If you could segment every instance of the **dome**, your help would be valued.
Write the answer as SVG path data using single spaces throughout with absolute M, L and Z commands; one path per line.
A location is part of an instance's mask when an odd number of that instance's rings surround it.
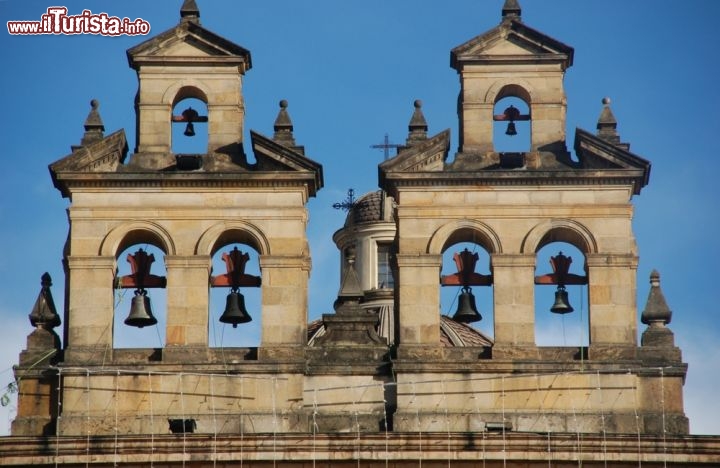
M 376 191 L 364 194 L 358 199 L 354 203 L 352 207 L 348 212 L 345 223 L 345 227 L 364 223 L 381 222 L 394 222 L 394 218 L 392 209 L 388 209 L 387 198 L 385 194 L 381 189 Z

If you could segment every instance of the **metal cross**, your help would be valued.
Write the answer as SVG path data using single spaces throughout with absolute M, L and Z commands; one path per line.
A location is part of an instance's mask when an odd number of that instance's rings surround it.
M 384 137 L 383 143 L 379 144 L 371 145 L 371 148 L 383 149 L 384 153 L 384 160 L 387 160 L 389 157 L 389 148 L 399 148 L 403 146 L 399 144 L 390 143 L 388 134 L 386 133 Z
M 354 190 L 350 188 L 347 193 L 347 198 L 343 202 L 335 203 L 332 205 L 334 209 L 341 209 L 345 211 L 349 211 L 355 205 Z

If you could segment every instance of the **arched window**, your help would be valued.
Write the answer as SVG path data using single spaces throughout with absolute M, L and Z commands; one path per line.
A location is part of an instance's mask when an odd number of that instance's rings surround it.
M 186 97 L 178 99 L 173 106 L 172 117 L 172 134 L 171 132 L 172 143 L 171 147 L 174 154 L 204 154 L 208 152 L 208 143 L 209 139 L 208 126 L 208 108 L 206 102 L 200 97 Z M 189 95 L 196 96 L 201 96 L 197 93 Z
M 212 257 L 212 265 L 210 299 L 209 341 L 210 347 L 258 347 L 260 340 L 262 315 L 261 310 L 261 279 L 258 253 L 252 246 L 242 243 L 231 242 L 219 244 Z
M 165 343 L 166 307 L 166 271 L 164 263 L 165 252 L 148 241 L 142 243 L 142 235 L 137 237 L 130 234 L 127 239 L 133 238 L 132 244 L 122 249 L 115 259 L 117 267 L 114 284 L 113 347 L 118 349 L 125 348 L 163 348 Z
M 537 251 L 535 282 L 535 322 L 536 344 L 540 346 L 587 346 L 589 341 L 589 321 L 586 261 L 583 252 L 569 242 L 549 242 Z
M 443 252 L 443 261 L 441 275 L 441 314 L 467 324 L 481 331 L 488 337 L 493 337 L 493 302 L 492 279 L 489 271 L 490 259 L 489 253 L 480 244 L 471 242 L 463 241 L 447 245 Z M 474 314 L 476 310 L 478 315 Z
M 495 104 L 493 113 L 494 117 L 493 134 L 493 138 L 494 150 L 501 153 L 526 152 L 530 151 L 531 145 L 531 127 L 530 120 L 531 116 L 529 104 L 521 98 L 514 95 L 509 95 L 498 100 Z
M 518 84 L 505 84 L 497 93 L 494 99 L 493 118 L 494 122 L 493 129 L 493 141 L 494 151 L 498 153 L 510 153 L 504 158 L 500 157 L 500 166 L 507 168 L 523 167 L 524 159 L 519 155 L 515 155 L 511 153 L 522 153 L 530 151 L 532 144 L 532 127 L 530 123 L 532 116 L 532 97 L 526 88 Z

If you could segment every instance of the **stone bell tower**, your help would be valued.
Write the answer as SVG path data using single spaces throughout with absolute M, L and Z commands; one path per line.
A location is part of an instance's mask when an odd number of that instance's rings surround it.
M 574 49 L 524 24 L 517 0 L 506 0 L 499 25 L 451 50 L 451 65 L 458 71 L 461 85 L 459 107 L 460 151 L 449 161 L 450 130 L 428 137 L 416 133 L 395 157 L 379 164 L 380 185 L 397 203 L 396 307 L 398 320 L 396 376 L 399 382 L 396 427 L 411 427 L 425 410 L 428 414 L 423 427 L 441 430 L 429 415 L 439 400 L 419 399 L 404 395 L 471 391 L 477 395 L 491 394 L 501 388 L 511 389 L 514 396 L 483 400 L 480 420 L 519 430 L 531 430 L 544 401 L 558 401 L 542 430 L 561 431 L 601 431 L 598 421 L 612 412 L 612 431 L 636 431 L 633 394 L 651 395 L 661 384 L 672 409 L 662 408 L 674 432 L 687 433 L 687 420 L 682 412 L 682 383 L 686 370 L 677 353 L 664 354 L 667 370 L 657 370 L 646 345 L 662 343 L 675 350 L 672 342 L 649 338 L 638 348 L 636 289 L 637 248 L 632 228 L 633 207 L 630 200 L 648 183 L 651 163 L 629 151 L 629 145 L 621 143 L 609 103 L 606 99 L 594 134 L 580 129 L 575 132 L 575 154 L 572 158 L 565 144 L 566 110 L 562 76 L 573 60 Z M 455 244 L 472 243 L 490 255 L 489 275 L 474 284 L 492 287 L 494 343 L 491 350 L 448 349 L 440 347 L 440 295 L 442 258 Z M 554 312 L 570 312 L 561 299 L 566 284 L 586 285 L 589 306 L 589 347 L 543 347 L 536 344 L 535 323 L 545 311 L 535 308 L 535 286 L 544 284 L 557 286 L 559 305 Z M 494 146 L 492 126 L 497 120 L 509 123 L 508 134 L 515 134 L 514 121 L 530 120 L 531 147 L 525 152 L 499 152 Z M 572 275 L 564 268 L 568 260 L 560 255 L 553 258 L 553 271 L 537 264 L 538 250 L 553 242 L 569 243 L 582 253 L 580 274 Z M 580 395 L 590 386 L 634 389 L 592 394 L 593 407 L 573 423 L 568 416 Z M 466 414 L 473 411 L 465 399 L 447 403 L 456 430 L 469 430 L 481 423 Z M 660 408 L 656 399 L 642 397 L 643 431 L 656 432 Z M 562 399 L 550 377 L 537 376 L 539 367 L 548 373 L 573 371 Z M 530 111 L 492 111 L 503 97 L 520 98 Z M 414 382 L 432 377 L 437 381 L 464 382 L 470 387 L 453 386 L 420 388 Z M 660 326 L 647 336 L 661 336 L 666 330 Z M 587 365 L 603 374 L 585 375 Z
M 530 152 L 554 152 L 564 157 L 566 132 L 566 98 L 563 86 L 564 73 L 573 63 L 574 49 L 524 24 L 521 20 L 521 9 L 516 1 L 508 1 L 502 9 L 502 21 L 497 27 L 454 48 L 451 53 L 451 66 L 459 73 L 461 89 L 458 104 L 460 136 L 459 160 L 466 155 L 474 154 L 493 162 L 497 159 L 493 138 L 493 125 L 495 120 L 502 119 L 514 120 L 512 115 L 494 115 L 494 106 L 501 99 L 511 96 L 521 99 L 529 108 L 528 114 L 515 116 L 520 119 L 530 121 L 531 135 Z
M 310 269 L 310 254 L 306 234 L 308 215 L 305 203 L 323 186 L 322 166 L 305 156 L 303 147 L 296 145 L 287 102 L 281 100 L 272 138 L 250 131 L 254 163 L 248 163 L 243 137 L 244 114 L 242 76 L 251 67 L 251 52 L 203 28 L 195 1 L 184 0 L 178 25 L 126 51 L 130 65 L 138 74 L 136 151 L 130 158 L 123 129 L 106 136 L 97 100 L 93 100 L 81 143 L 70 154 L 49 166 L 53 181 L 62 196 L 69 199 L 69 234 L 65 248 L 66 291 L 62 358 L 53 358 L 59 368 L 42 374 L 45 381 L 54 374 L 50 401 L 64 401 L 56 433 L 62 435 L 125 433 L 168 433 L 167 425 L 152 424 L 158 415 L 171 420 L 191 420 L 198 430 L 208 431 L 210 414 L 215 418 L 241 397 L 247 416 L 226 421 L 224 430 L 237 432 L 246 425 L 258 431 L 270 431 L 266 414 L 286 409 L 301 397 L 302 356 L 307 339 L 307 288 Z M 261 323 L 260 347 L 215 349 L 209 346 L 210 287 L 227 287 L 235 307 L 224 321 L 238 327 L 232 333 L 244 333 L 239 287 L 260 287 L 260 310 L 252 312 Z M 159 348 L 120 349 L 115 342 L 114 322 L 118 313 L 125 317 L 123 334 L 164 323 L 164 341 Z M 198 154 L 177 154 L 170 151 L 171 124 L 188 125 L 189 136 L 207 125 L 208 150 Z M 211 408 L 192 396 L 182 402 L 163 397 L 164 393 L 191 395 L 196 390 L 224 395 L 225 402 Z M 22 417 L 53 419 L 47 408 L 37 408 L 21 414 L 14 433 L 36 433 L 37 424 L 25 424 Z M 196 111 L 173 115 L 173 105 L 189 96 L 207 104 L 207 116 Z M 114 304 L 114 290 L 135 290 L 130 316 Z M 149 307 L 155 288 L 166 288 L 166 306 Z M 101 410 L 112 400 L 118 419 L 111 427 Z M 244 373 L 273 375 L 244 385 L 235 385 Z M 212 270 L 212 258 L 225 254 L 227 273 Z M 260 277 L 245 274 L 243 266 L 249 261 L 260 267 Z M 130 261 L 133 273 L 120 276 L 117 266 Z M 251 253 L 228 249 L 234 244 L 246 245 Z M 161 254 L 148 254 L 143 246 L 152 244 Z M 228 365 L 235 366 L 234 379 L 227 380 Z M 174 379 L 162 373 L 176 372 Z M 283 430 L 292 430 L 293 420 Z M 278 360 L 285 365 L 278 371 Z
M 250 52 L 202 27 L 200 23 L 200 12 L 194 1 L 184 2 L 181 11 L 181 20 L 177 26 L 128 50 L 127 55 L 130 67 L 136 70 L 139 82 L 136 100 L 137 142 L 133 165 L 141 167 L 160 168 L 172 165 L 171 150 L 171 126 L 173 121 L 194 122 L 207 122 L 208 144 L 207 153 L 213 156 L 210 161 L 232 159 L 237 162 L 242 152 L 245 108 L 242 96 L 242 77 L 252 66 Z M 172 115 L 175 104 L 187 98 L 199 99 L 207 105 L 207 116 L 195 116 Z

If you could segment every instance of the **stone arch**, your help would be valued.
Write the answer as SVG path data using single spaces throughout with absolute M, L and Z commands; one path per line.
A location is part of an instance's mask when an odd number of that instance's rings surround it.
M 529 107 L 532 107 L 532 103 L 536 101 L 537 97 L 531 84 L 525 80 L 514 78 L 509 78 L 504 80 L 499 80 L 493 83 L 488 89 L 484 97 L 484 102 L 495 104 L 500 100 L 509 96 L 514 96 L 524 100 Z
M 257 250 L 260 255 L 267 255 L 271 254 L 270 244 L 267 238 L 264 234 L 261 229 L 250 223 L 243 221 L 234 221 L 230 222 L 224 221 L 216 224 L 207 229 L 200 237 L 196 245 L 195 254 L 212 256 L 217 250 L 219 244 L 234 243 L 234 242 L 243 243 L 251 246 Z
M 173 82 L 165 91 L 162 97 L 162 103 L 168 105 L 172 108 L 180 101 L 187 98 L 196 98 L 208 104 L 208 95 L 206 91 L 209 87 L 198 80 L 188 79 L 183 79 L 176 82 Z
M 480 245 L 491 254 L 502 253 L 502 246 L 499 238 L 493 229 L 484 223 L 474 220 L 464 219 L 452 221 L 438 228 L 433 234 L 429 242 L 427 249 L 427 254 L 441 254 L 451 244 L 465 241 L 470 242 L 474 242 Z
M 166 255 L 176 255 L 176 250 L 175 243 L 168 231 L 158 224 L 150 221 L 135 221 L 114 227 L 104 238 L 100 246 L 99 255 L 104 256 L 115 256 L 129 246 L 137 243 L 146 242 L 154 245 L 165 252 Z
M 548 243 L 559 241 L 568 243 L 573 245 L 581 251 L 587 256 L 588 254 L 597 253 L 597 243 L 594 236 L 589 229 L 579 222 L 569 219 L 553 219 L 542 222 L 531 229 L 525 237 L 522 243 L 521 252 L 525 254 L 535 253 Z

